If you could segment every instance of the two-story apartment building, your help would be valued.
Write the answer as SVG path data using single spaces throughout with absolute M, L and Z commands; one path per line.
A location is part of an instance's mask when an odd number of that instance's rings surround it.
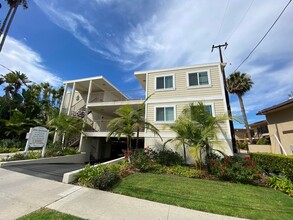
M 145 110 L 145 119 L 156 126 L 160 131 L 163 141 L 148 130 L 142 131 L 140 135 L 143 139 L 145 147 L 161 148 L 166 140 L 175 137 L 176 134 L 168 128 L 168 124 L 173 123 L 181 113 L 183 109 L 191 103 L 203 102 L 207 110 L 214 116 L 220 116 L 227 115 L 227 107 L 225 97 L 223 79 L 220 63 L 207 64 L 167 69 L 134 72 L 136 77 L 145 91 L 145 97 L 151 96 L 146 103 Z M 80 142 L 80 150 L 87 153 L 88 157 L 99 159 L 110 157 L 115 145 L 119 145 L 118 140 L 114 139 L 109 142 L 104 141 L 108 135 L 107 124 L 111 119 L 116 118 L 115 111 L 119 106 L 128 104 L 133 106 L 134 108 L 141 104 L 144 100 L 130 100 L 113 85 L 103 77 L 97 77 L 75 80 L 64 82 L 65 88 L 63 99 L 61 105 L 61 112 L 68 114 L 80 114 L 90 126 L 91 130 L 87 130 L 81 135 Z M 218 136 L 218 140 L 214 142 L 214 147 L 230 155 L 232 154 L 231 136 L 229 122 L 222 123 Z M 174 148 L 175 144 L 168 143 L 167 147 Z

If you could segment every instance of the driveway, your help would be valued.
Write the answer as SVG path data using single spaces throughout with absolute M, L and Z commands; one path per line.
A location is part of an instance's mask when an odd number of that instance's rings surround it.
M 18 172 L 29 175 L 33 176 L 57 181 L 62 182 L 63 176 L 64 173 L 69 172 L 80 169 L 84 167 L 84 164 L 30 164 L 26 165 L 13 165 L 5 167 L 2 168 L 5 169 Z

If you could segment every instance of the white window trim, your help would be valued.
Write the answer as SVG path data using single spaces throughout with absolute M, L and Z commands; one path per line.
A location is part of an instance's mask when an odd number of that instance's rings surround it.
M 154 106 L 154 120 L 155 124 L 167 124 L 174 123 L 176 119 L 176 105 L 162 105 L 158 106 Z M 155 109 L 160 108 L 167 108 L 169 107 L 173 107 L 174 120 L 172 121 L 157 121 L 157 110 Z M 165 116 L 165 109 L 164 111 L 164 118 Z
M 202 102 L 204 106 L 206 105 L 210 105 L 212 109 L 212 116 L 215 117 L 216 117 L 215 110 L 215 104 L 212 102 Z M 198 105 L 199 102 L 195 102 L 192 104 L 197 105 Z
M 154 90 L 157 91 L 166 91 L 175 90 L 175 74 L 169 74 L 165 75 L 161 75 L 155 76 Z M 173 86 L 174 87 L 170 88 L 157 89 L 157 78 L 162 77 L 164 77 L 164 88 L 165 86 L 165 77 L 169 77 L 167 76 L 172 76 Z
M 190 89 L 200 88 L 211 87 L 212 85 L 211 83 L 210 70 L 199 70 L 197 71 L 192 71 L 186 72 L 186 78 L 187 88 Z M 195 73 L 199 73 L 200 72 L 207 72 L 208 80 L 208 84 L 206 85 L 199 85 L 189 86 L 189 74 Z M 199 83 L 199 80 L 198 81 Z

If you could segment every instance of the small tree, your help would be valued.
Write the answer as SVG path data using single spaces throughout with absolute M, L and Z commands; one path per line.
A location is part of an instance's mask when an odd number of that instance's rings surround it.
M 139 135 L 140 129 L 145 128 L 151 131 L 162 139 L 159 133 L 159 130 L 153 125 L 145 120 L 145 103 L 148 99 L 149 97 L 136 109 L 129 105 L 124 105 L 118 108 L 115 113 L 120 117 L 118 117 L 113 119 L 109 122 L 108 127 L 110 131 L 106 141 L 108 141 L 111 136 L 118 136 L 118 140 L 122 135 L 125 135 L 127 139 L 127 150 L 129 151 L 131 148 L 131 141 L 134 134 L 136 131 L 137 136 L 136 137 L 136 147 L 138 147 Z
M 201 157 L 201 152 L 204 151 L 206 156 L 205 159 L 207 165 L 209 166 L 209 162 L 211 157 L 212 149 L 212 141 L 217 141 L 217 134 L 220 130 L 220 123 L 225 121 L 230 118 L 226 116 L 218 117 L 213 117 L 210 112 L 206 111 L 205 106 L 201 103 L 196 104 L 198 105 L 191 104 L 187 107 L 183 109 L 181 116 L 175 121 L 175 124 L 169 126 L 171 129 L 176 132 L 177 136 L 171 141 L 178 141 L 184 144 L 184 148 L 189 147 L 191 151 L 197 152 L 199 151 Z
M 83 123 L 82 119 L 76 117 L 63 114 L 59 114 L 57 112 L 53 113 L 52 119 L 46 124 L 59 135 L 58 136 L 59 141 L 62 137 L 62 146 L 63 148 L 67 146 L 67 141 L 68 143 L 69 138 L 82 132 Z
M 125 135 L 127 139 L 127 150 L 130 151 L 131 147 L 131 143 L 132 137 L 134 134 L 134 122 L 133 118 L 134 112 L 133 108 L 129 105 L 124 105 L 120 107 L 114 112 L 120 117 L 118 117 L 113 119 L 109 122 L 108 127 L 110 131 L 108 135 L 106 140 L 108 141 L 109 140 L 111 136 L 117 136 L 119 140 L 122 135 Z

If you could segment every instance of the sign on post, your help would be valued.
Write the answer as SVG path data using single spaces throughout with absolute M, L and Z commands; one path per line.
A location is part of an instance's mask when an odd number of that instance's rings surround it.
M 43 127 L 33 127 L 35 128 L 30 128 L 30 130 L 28 134 L 27 135 L 27 141 L 25 149 L 25 153 L 27 153 L 29 149 L 29 147 L 34 148 L 38 148 L 42 147 L 42 156 L 43 158 L 45 154 L 45 150 L 47 142 L 49 131 L 49 130 Z

